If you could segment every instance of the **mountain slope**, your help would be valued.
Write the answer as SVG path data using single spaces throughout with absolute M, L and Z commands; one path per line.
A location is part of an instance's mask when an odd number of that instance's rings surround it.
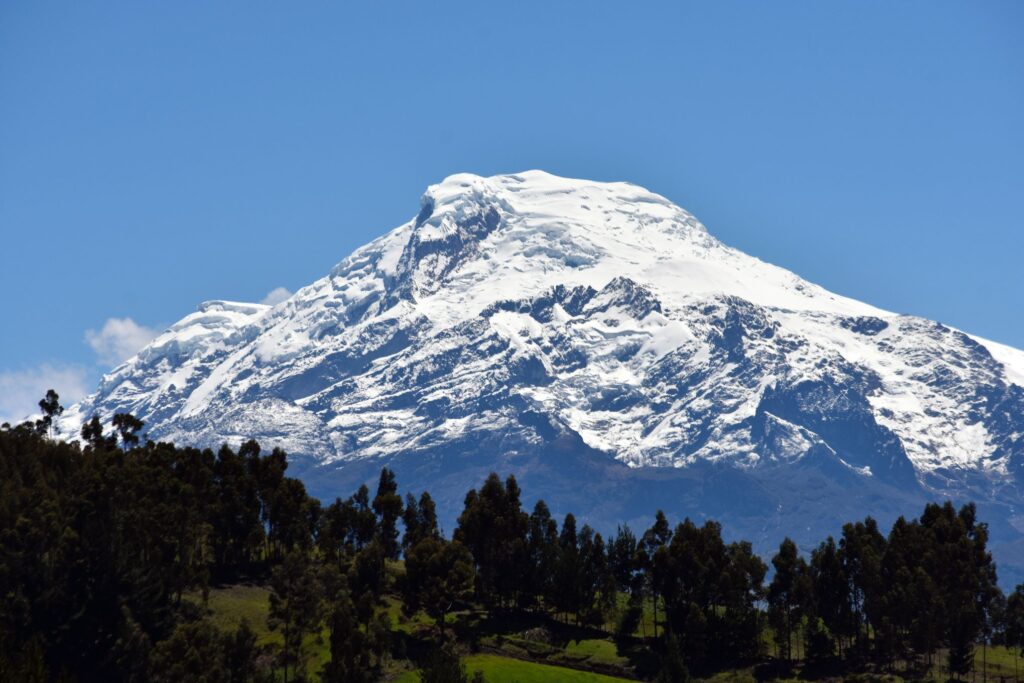
M 328 274 L 275 307 L 208 301 L 104 379 L 97 393 L 69 411 L 62 425 L 71 434 L 86 416 L 129 410 L 147 422 L 150 438 L 213 446 L 250 437 L 288 449 L 313 491 L 333 498 L 387 464 L 398 469 L 408 485 L 439 492 L 450 521 L 466 489 L 491 468 L 517 472 L 528 491 L 580 512 L 600 527 L 651 514 L 655 502 L 680 515 L 720 517 L 736 532 L 770 544 L 780 531 L 813 539 L 851 516 L 910 513 L 926 498 L 977 499 L 995 517 L 993 527 L 1006 543 L 1015 542 L 1024 449 L 1024 354 L 917 317 L 898 315 L 837 295 L 717 242 L 694 217 L 662 197 L 631 184 L 574 180 L 533 172 L 489 178 L 461 174 L 427 189 L 416 218 L 356 251 Z

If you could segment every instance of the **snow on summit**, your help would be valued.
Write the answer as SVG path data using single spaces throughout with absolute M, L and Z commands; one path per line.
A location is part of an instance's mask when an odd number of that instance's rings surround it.
M 308 482 L 327 472 L 357 471 L 357 464 L 410 463 L 422 477 L 445 476 L 500 456 L 543 468 L 550 479 L 560 463 L 607 461 L 639 470 L 662 467 L 664 483 L 714 467 L 717 477 L 744 477 L 779 515 L 775 492 L 809 481 L 808 494 L 899 501 L 909 495 L 961 495 L 1009 506 L 1018 504 L 1024 449 L 1024 353 L 981 340 L 929 320 L 892 313 L 840 296 L 718 242 L 694 216 L 665 198 L 630 183 L 604 183 L 529 172 L 488 177 L 459 173 L 427 188 L 409 221 L 346 257 L 327 275 L 273 307 L 229 302 L 206 302 L 104 378 L 97 392 L 65 415 L 64 430 L 73 435 L 85 417 L 128 410 L 145 420 L 151 438 L 213 446 L 252 437 L 317 465 L 305 475 Z M 668 499 L 683 506 L 696 499 L 673 488 Z M 748 519 L 764 519 L 754 506 Z
M 416 249 L 407 252 L 406 268 L 413 268 L 417 295 L 435 294 L 446 301 L 469 305 L 461 311 L 472 311 L 510 290 L 529 295 L 542 290 L 552 278 L 562 283 L 600 288 L 617 277 L 627 277 L 647 284 L 670 299 L 711 294 L 741 295 L 756 303 L 780 307 L 879 315 L 878 309 L 831 294 L 785 271 L 728 248 L 713 238 L 695 217 L 657 194 L 627 183 L 602 183 L 562 178 L 536 170 L 519 174 L 487 178 L 466 174 L 454 175 L 428 189 L 421 200 L 422 212 L 410 228 Z M 470 232 L 459 228 L 475 217 L 484 220 L 490 208 L 499 219 L 491 230 L 484 224 Z M 458 255 L 445 248 L 432 253 L 432 244 L 458 243 Z

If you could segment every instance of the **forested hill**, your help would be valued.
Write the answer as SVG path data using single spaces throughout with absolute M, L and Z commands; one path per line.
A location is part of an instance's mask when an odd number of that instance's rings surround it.
M 348 498 L 322 502 L 308 496 L 302 483 L 287 476 L 287 457 L 280 449 L 265 454 L 255 441 L 217 452 L 140 440 L 141 422 L 119 415 L 117 435 L 107 436 L 97 420 L 82 427 L 83 446 L 48 438 L 48 422 L 0 428 L 0 679 L 24 681 L 225 681 L 282 680 L 367 681 L 409 675 L 427 680 L 466 680 L 458 659 L 472 652 L 513 653 L 522 666 L 539 659 L 581 669 L 581 659 L 558 658 L 559 633 L 606 645 L 616 658 L 602 670 L 622 678 L 680 681 L 725 670 L 792 673 L 886 671 L 913 677 L 940 665 L 954 677 L 972 671 L 976 643 L 1019 646 L 1024 638 L 1024 587 L 1004 598 L 997 585 L 985 524 L 976 518 L 974 506 L 928 505 L 918 519 L 899 519 L 886 536 L 870 517 L 844 526 L 840 539 L 826 538 L 807 555 L 787 539 L 767 563 L 745 542 L 726 543 L 716 522 L 674 524 L 654 509 L 650 528 L 634 532 L 624 526 L 608 539 L 569 516 L 555 521 L 543 501 L 524 511 L 516 479 L 492 475 L 468 494 L 456 527 L 449 536 L 440 529 L 429 492 L 401 497 L 393 473 L 383 470 L 374 491 L 364 486 Z M 210 604 L 224 587 L 241 585 L 266 593 L 261 621 L 222 629 Z

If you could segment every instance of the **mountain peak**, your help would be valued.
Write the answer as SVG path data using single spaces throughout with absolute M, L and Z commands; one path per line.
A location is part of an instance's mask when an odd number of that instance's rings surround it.
M 421 211 L 416 223 L 424 223 L 429 217 L 450 215 L 457 217 L 466 213 L 475 213 L 483 206 L 493 206 L 510 213 L 543 216 L 586 224 L 593 228 L 602 221 L 601 214 L 623 213 L 648 217 L 647 226 L 652 227 L 673 220 L 686 232 L 707 232 L 693 216 L 664 197 L 639 186 L 625 182 L 605 182 L 557 176 L 541 170 L 529 170 L 524 172 L 486 177 L 468 173 L 460 173 L 449 176 L 439 183 L 429 186 L 421 199 Z
M 276 307 L 221 301 L 206 302 L 105 377 L 97 393 L 65 412 L 61 429 L 72 437 L 88 417 L 128 411 L 145 421 L 152 437 L 208 447 L 254 437 L 267 447 L 280 446 L 308 465 L 306 483 L 335 496 L 331 478 L 402 465 L 417 484 L 449 476 L 444 496 L 457 503 L 468 486 L 467 468 L 511 470 L 577 486 L 598 463 L 615 463 L 608 480 L 631 482 L 639 501 L 656 484 L 680 515 L 710 514 L 761 529 L 767 520 L 837 514 L 865 499 L 881 501 L 893 512 L 916 495 L 971 496 L 1005 510 L 1019 506 L 1024 479 L 1024 356 L 926 320 L 889 313 L 836 294 L 718 242 L 691 213 L 636 185 L 561 178 L 539 171 L 489 177 L 458 173 L 426 189 L 417 216 L 351 254 L 330 272 Z M 721 498 L 692 498 L 722 488 Z
M 657 296 L 670 300 L 714 293 L 748 299 L 756 303 L 800 310 L 817 310 L 854 315 L 887 315 L 880 310 L 830 293 L 790 273 L 729 248 L 711 236 L 699 220 L 664 197 L 631 183 L 564 178 L 537 169 L 519 173 L 486 177 L 465 173 L 452 175 L 425 190 L 417 217 L 368 249 L 378 249 L 381 278 L 390 290 L 383 303 L 386 308 L 402 300 L 419 304 L 432 297 L 456 306 L 440 314 L 451 320 L 454 312 L 471 315 L 497 301 L 498 290 L 512 290 L 525 295 L 537 294 L 551 277 L 568 286 L 585 286 L 600 289 L 617 276 L 648 284 Z M 350 272 L 347 260 L 335 272 Z M 357 252 L 360 264 L 370 255 Z

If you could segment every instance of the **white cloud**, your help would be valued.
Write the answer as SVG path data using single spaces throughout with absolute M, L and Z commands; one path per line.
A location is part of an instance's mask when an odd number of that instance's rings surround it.
M 27 417 L 37 418 L 40 412 L 37 404 L 51 387 L 59 394 L 61 404 L 67 407 L 86 395 L 89 384 L 89 373 L 85 368 L 76 365 L 56 366 L 48 364 L 43 364 L 35 368 L 11 371 L 0 371 L 0 422 L 20 423 Z
M 286 300 L 292 296 L 292 292 L 283 287 L 277 287 L 269 292 L 260 303 L 273 306 Z
M 0 422 L 20 423 L 27 418 L 36 419 L 39 413 L 38 403 L 49 389 L 57 390 L 63 406 L 68 407 L 83 398 L 95 385 L 97 370 L 85 365 L 44 363 L 38 366 L 16 370 L 0 370 Z M 157 331 L 141 325 L 128 318 L 108 318 L 99 331 L 90 329 L 85 332 L 85 340 L 96 354 L 100 363 L 109 366 L 115 365 L 133 355 L 157 335 Z
M 98 332 L 92 329 L 85 331 L 85 340 L 97 355 L 100 362 L 113 367 L 135 354 L 157 335 L 158 331 L 138 324 L 130 318 L 109 318 Z

